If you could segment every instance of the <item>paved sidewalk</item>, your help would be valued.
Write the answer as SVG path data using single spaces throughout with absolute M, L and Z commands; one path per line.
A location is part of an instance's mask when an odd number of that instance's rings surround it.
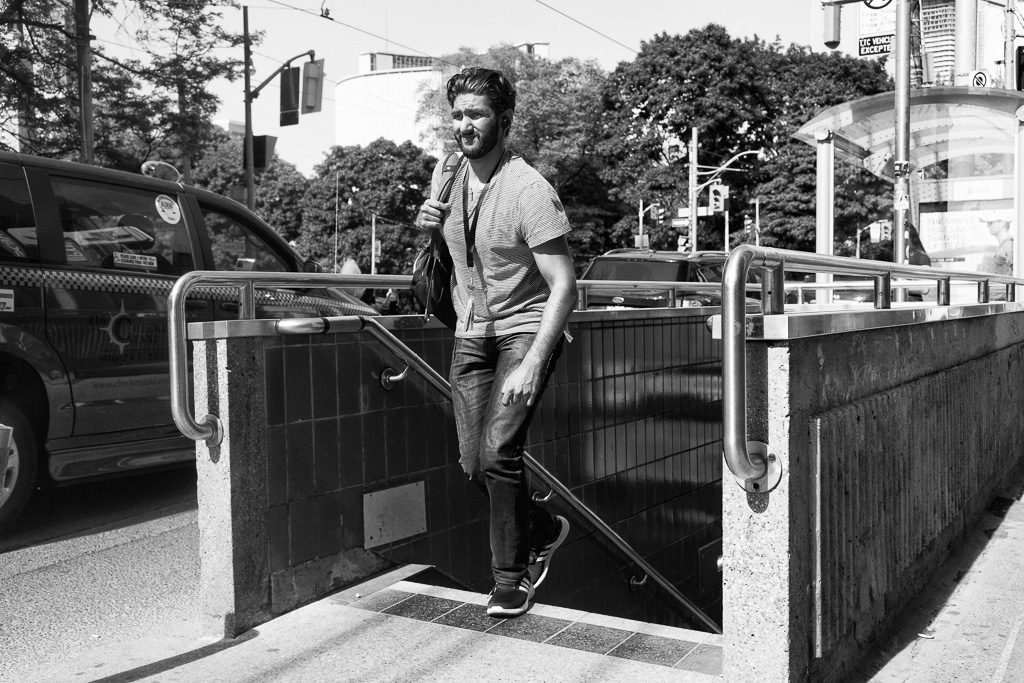
M 231 641 L 194 640 L 171 657 L 138 643 L 44 672 L 38 680 L 175 683 L 267 683 L 463 681 L 515 682 L 537 680 L 560 682 L 696 683 L 721 680 L 721 636 L 631 621 L 537 604 L 524 616 L 510 621 L 486 618 L 484 595 L 402 581 L 425 567 L 404 567 L 279 617 Z
M 482 613 L 485 596 L 402 582 L 424 567 L 402 567 L 266 623 L 232 641 L 154 634 L 151 639 L 118 644 L 85 657 L 40 671 L 23 683 L 61 681 L 195 683 L 273 683 L 335 681 L 577 681 L 645 683 L 721 680 L 721 637 L 537 605 L 526 615 L 497 630 Z M 1024 483 L 1002 491 L 951 558 L 938 571 L 932 581 L 848 680 L 887 683 L 1024 683 Z M 661 639 L 661 651 L 650 650 L 647 662 L 609 654 L 629 642 L 645 647 Z M 444 614 L 467 613 L 465 623 L 450 625 L 448 617 L 416 614 L 427 603 L 444 604 L 454 602 Z M 569 644 L 565 639 L 590 624 L 600 637 L 588 644 Z M 556 629 L 542 634 L 547 643 L 528 641 L 546 628 Z
M 1024 682 L 1024 504 L 1021 500 L 1024 486 L 1018 483 L 1002 491 L 949 560 L 941 567 L 925 590 L 904 613 L 890 633 L 862 663 L 852 680 L 885 683 L 919 682 L 1010 683 Z

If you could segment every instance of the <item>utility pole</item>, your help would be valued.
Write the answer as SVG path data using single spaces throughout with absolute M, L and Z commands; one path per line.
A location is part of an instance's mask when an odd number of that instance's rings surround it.
M 756 246 L 760 246 L 760 197 L 755 197 L 755 242 Z
M 252 68 L 251 53 L 251 47 L 248 18 L 248 7 L 243 5 L 244 78 L 244 154 L 243 152 L 246 193 L 246 206 L 251 210 L 255 209 L 254 192 L 253 139 L 252 124 L 251 72 Z
M 896 0 L 895 71 L 896 157 L 894 161 L 894 175 L 895 179 L 894 196 L 895 221 L 894 240 L 894 261 L 898 264 L 907 263 L 906 224 L 910 209 L 910 98 L 911 52 L 910 46 L 911 30 L 911 0 Z M 900 287 L 896 292 L 897 301 L 905 301 L 906 290 Z
M 371 274 L 376 275 L 377 248 L 376 227 L 377 215 L 374 213 L 371 218 Z
M 1015 52 L 1016 32 L 1016 0 L 1005 0 L 1006 4 L 1004 15 L 1004 88 L 1008 90 L 1016 90 L 1017 69 Z
M 690 246 L 693 253 L 697 253 L 698 217 L 697 199 L 698 157 L 698 132 L 696 127 L 692 127 L 689 156 L 689 166 L 688 199 L 690 215 Z
M 956 0 L 955 5 L 954 79 L 954 85 L 969 85 L 970 72 L 977 68 L 977 30 L 978 0 Z M 896 40 L 901 40 L 899 28 L 899 20 L 900 8 L 897 8 L 897 29 Z
M 18 120 L 19 124 L 18 137 L 18 146 L 16 151 L 23 153 L 35 151 L 35 132 L 31 123 L 34 104 L 35 88 L 35 80 L 33 62 L 26 56 L 21 65 L 27 81 L 27 86 L 21 96 L 18 108 Z M 28 48 L 28 42 L 25 32 L 23 9 L 19 9 L 16 24 L 19 37 L 19 44 L 24 48 Z M 31 54 L 30 50 L 26 50 L 26 54 Z
M 244 140 L 244 159 L 246 190 L 246 206 L 251 210 L 255 209 L 254 188 L 254 152 L 252 118 L 252 101 L 256 99 L 263 88 L 277 75 L 290 66 L 291 62 L 303 56 L 308 55 L 311 61 L 315 60 L 315 51 L 309 50 L 287 60 L 254 89 L 251 88 L 251 72 L 252 68 L 250 35 L 248 25 L 248 7 L 243 5 L 244 78 L 245 125 Z
M 94 142 L 91 61 L 90 41 L 94 38 L 90 34 L 89 18 L 90 14 L 89 0 L 75 0 L 74 7 L 77 67 L 77 79 L 79 87 L 80 107 L 80 121 L 82 137 L 81 156 L 81 162 L 88 164 L 94 164 Z

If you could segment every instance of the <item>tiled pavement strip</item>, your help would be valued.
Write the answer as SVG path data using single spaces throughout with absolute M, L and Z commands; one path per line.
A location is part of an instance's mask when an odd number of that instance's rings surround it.
M 445 683 L 455 681 L 502 683 L 542 680 L 546 683 L 692 683 L 722 680 L 722 636 L 673 628 L 534 603 L 529 613 L 515 619 L 500 620 L 485 616 L 486 595 L 415 583 L 412 577 L 428 568 L 423 565 L 406 565 L 372 578 L 269 621 L 233 639 L 197 638 L 186 641 L 122 643 L 71 662 L 40 669 L 22 683 L 53 683 L 57 681 L 90 681 L 94 683 L 356 683 Z
M 487 596 L 461 591 L 404 581 L 350 603 L 353 607 L 497 635 L 713 675 L 721 675 L 722 663 L 721 637 L 713 634 L 655 625 L 537 604 L 526 614 L 514 619 L 496 619 L 486 616 L 485 609 Z

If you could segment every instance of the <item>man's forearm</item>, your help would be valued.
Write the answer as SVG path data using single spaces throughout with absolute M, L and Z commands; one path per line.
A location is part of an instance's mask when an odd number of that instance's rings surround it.
M 576 285 L 574 280 L 559 286 L 552 292 L 542 315 L 538 331 L 527 357 L 531 357 L 536 363 L 545 364 L 550 357 L 560 336 L 565 329 L 568 318 L 574 308 L 576 300 Z

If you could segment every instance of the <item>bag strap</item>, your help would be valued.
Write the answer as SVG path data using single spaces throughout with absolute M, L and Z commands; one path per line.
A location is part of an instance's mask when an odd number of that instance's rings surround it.
M 442 177 L 443 181 L 442 188 L 438 196 L 438 200 L 445 203 L 449 200 L 458 170 L 461 166 L 464 157 L 459 152 L 451 152 L 446 158 L 442 167 Z

